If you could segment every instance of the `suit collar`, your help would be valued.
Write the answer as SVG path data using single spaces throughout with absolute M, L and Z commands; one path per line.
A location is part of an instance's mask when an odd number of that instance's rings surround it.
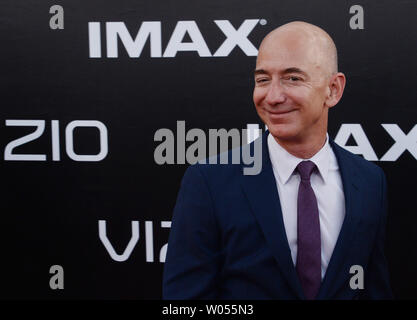
M 340 170 L 345 198 L 345 217 L 332 255 L 324 278 L 318 294 L 317 299 L 330 299 L 336 292 L 337 288 L 342 287 L 344 282 L 348 279 L 350 275 L 346 270 L 350 270 L 350 253 L 352 242 L 354 238 L 356 230 L 361 218 L 361 193 L 360 186 L 363 185 L 353 158 L 354 156 L 339 146 L 331 139 L 330 144 L 336 156 Z M 344 264 L 348 264 L 345 269 Z
M 302 299 L 304 296 L 301 285 L 299 281 L 292 261 L 291 254 L 285 230 L 279 198 L 275 179 L 268 151 L 267 142 L 268 131 L 266 131 L 260 139 L 262 139 L 262 171 L 257 175 L 242 175 L 241 183 L 253 213 L 257 219 L 265 237 L 267 243 L 281 271 L 295 295 Z
M 312 161 L 317 166 L 320 176 L 326 184 L 327 181 L 331 156 L 332 158 L 331 151 L 329 144 L 329 138 L 327 134 L 325 142 L 323 146 L 315 155 L 308 159 L 299 158 L 291 154 L 287 151 L 269 134 L 267 138 L 267 144 L 269 157 L 270 157 L 273 169 L 282 184 L 286 184 L 295 170 L 298 164 L 303 161 L 308 160 Z

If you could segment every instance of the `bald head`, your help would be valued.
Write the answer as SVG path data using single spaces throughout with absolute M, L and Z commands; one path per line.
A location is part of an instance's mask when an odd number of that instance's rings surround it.
M 336 74 L 338 71 L 337 52 L 334 42 L 327 32 L 317 26 L 301 21 L 295 21 L 283 25 L 270 32 L 263 40 L 259 49 L 258 59 L 263 58 L 267 51 L 276 50 L 280 50 L 284 47 L 289 51 L 295 54 L 300 51 L 308 54 L 309 62 L 313 64 L 315 67 L 320 69 L 328 75 Z
M 259 116 L 268 127 L 269 131 L 276 141 L 290 153 L 300 158 L 307 159 L 315 154 L 323 145 L 326 138 L 328 115 L 328 110 L 339 102 L 342 96 L 346 81 L 345 75 L 337 70 L 337 57 L 335 44 L 329 35 L 319 27 L 303 22 L 291 22 L 272 31 L 264 38 L 259 49 L 254 76 L 254 85 L 253 100 Z

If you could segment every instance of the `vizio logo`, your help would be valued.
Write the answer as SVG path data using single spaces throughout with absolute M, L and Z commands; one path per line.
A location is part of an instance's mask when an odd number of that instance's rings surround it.
M 120 39 L 130 58 L 137 58 L 141 56 L 143 49 L 149 38 L 150 46 L 150 57 L 155 58 L 172 58 L 176 56 L 177 52 L 184 51 L 194 51 L 201 57 L 227 57 L 235 47 L 239 47 L 247 56 L 256 56 L 258 51 L 248 38 L 249 34 L 258 24 L 265 25 L 267 20 L 251 19 L 246 19 L 237 29 L 227 20 L 214 20 L 214 22 L 220 30 L 226 37 L 223 43 L 215 50 L 210 50 L 196 22 L 192 20 L 188 21 L 178 21 L 171 35 L 168 44 L 162 54 L 161 31 L 161 21 L 143 21 L 140 26 L 136 36 L 132 37 L 124 22 L 105 22 L 106 54 L 107 58 L 118 58 L 119 53 L 118 44 L 118 39 Z M 102 58 L 101 31 L 101 22 L 88 22 L 89 48 L 89 58 Z M 184 42 L 184 37 L 188 35 L 191 41 Z
M 123 252 L 121 253 L 117 253 L 109 239 L 107 233 L 106 220 L 98 220 L 98 226 L 99 238 L 106 249 L 108 253 L 112 259 L 118 262 L 123 262 L 127 260 L 136 246 L 140 238 L 139 221 L 131 221 L 131 237 Z M 155 262 L 154 254 L 154 250 L 153 221 L 145 221 L 145 236 L 146 258 L 146 262 L 152 263 Z M 165 263 L 168 246 L 167 242 L 161 248 L 159 252 L 159 263 Z M 160 224 L 161 228 L 171 228 L 171 221 L 161 221 Z
M 88 161 L 95 162 L 103 160 L 107 156 L 108 150 L 108 134 L 106 126 L 102 122 L 95 120 L 74 120 L 67 124 L 65 128 L 65 146 L 66 152 L 69 158 L 75 161 Z M 4 160 L 9 161 L 47 161 L 47 154 L 19 154 L 13 151 L 15 148 L 21 146 L 37 139 L 42 136 L 45 130 L 45 120 L 5 120 L 5 126 L 31 127 L 35 127 L 35 130 L 31 133 L 9 142 L 6 146 L 4 152 Z M 74 150 L 74 144 L 73 133 L 75 129 L 81 127 L 90 127 L 99 131 L 99 139 L 100 151 L 96 154 L 77 154 Z M 51 137 L 52 161 L 61 161 L 60 141 L 59 122 L 58 120 L 51 120 Z

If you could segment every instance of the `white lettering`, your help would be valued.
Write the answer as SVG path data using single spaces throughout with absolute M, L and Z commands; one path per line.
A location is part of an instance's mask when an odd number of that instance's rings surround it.
M 108 252 L 113 260 L 120 262 L 126 261 L 131 254 L 135 246 L 139 239 L 139 221 L 131 221 L 132 236 L 127 246 L 122 254 L 117 254 L 109 240 L 107 236 L 106 229 L 106 220 L 99 220 L 99 237 Z
M 405 150 L 407 150 L 413 155 L 416 160 L 417 158 L 417 125 L 414 126 L 406 136 L 397 124 L 381 124 L 384 128 L 390 135 L 395 141 L 395 143 L 384 155 L 381 159 L 381 161 L 396 161 Z
M 119 36 L 129 56 L 135 58 L 139 57 L 149 36 L 150 38 L 150 45 L 151 57 L 161 57 L 161 22 L 157 21 L 151 22 L 142 22 L 134 41 L 132 38 L 124 23 L 125 22 L 106 22 L 106 29 L 107 51 L 107 57 L 112 58 L 118 58 L 118 36 Z
M 359 124 L 342 124 L 335 138 L 335 142 L 345 149 L 355 154 L 363 155 L 365 159 L 370 161 L 374 161 L 378 160 L 377 156 L 370 143 L 361 125 Z M 358 146 L 345 146 L 350 136 L 351 134 L 356 142 Z
M 223 57 L 228 56 L 235 46 L 239 46 L 242 50 L 247 56 L 257 56 L 258 50 L 254 46 L 247 38 L 250 33 L 258 23 L 259 19 L 247 19 L 241 25 L 237 31 L 234 28 L 228 20 L 215 20 L 216 25 L 218 26 L 227 37 L 223 44 L 218 48 L 214 55 L 214 56 L 219 57 Z
M 197 51 L 200 57 L 207 57 L 211 56 L 210 51 L 195 21 L 178 21 L 177 24 L 169 41 L 163 56 L 166 57 L 175 57 L 178 51 Z M 191 42 L 182 42 L 183 38 L 187 32 L 191 38 Z

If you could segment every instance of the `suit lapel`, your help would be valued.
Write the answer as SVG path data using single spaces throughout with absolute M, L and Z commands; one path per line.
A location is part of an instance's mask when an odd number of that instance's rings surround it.
M 333 291 L 341 287 L 349 275 L 347 274 L 340 274 L 341 270 L 347 270 L 342 265 L 349 262 L 349 256 L 350 246 L 354 237 L 355 231 L 359 222 L 361 217 L 360 212 L 361 205 L 360 188 L 361 182 L 354 165 L 353 162 L 343 149 L 330 140 L 330 143 L 337 159 L 341 175 L 345 199 L 345 216 L 340 233 L 338 238 L 325 274 L 317 299 L 330 299 L 335 292 Z
M 272 253 L 286 279 L 296 295 L 300 298 L 305 298 L 291 258 L 291 253 L 286 235 L 276 183 L 271 163 L 267 146 L 267 141 L 268 131 L 262 135 L 262 171 L 257 175 L 243 175 L 241 180 L 244 191 L 249 201 L 251 209 L 257 219 Z

